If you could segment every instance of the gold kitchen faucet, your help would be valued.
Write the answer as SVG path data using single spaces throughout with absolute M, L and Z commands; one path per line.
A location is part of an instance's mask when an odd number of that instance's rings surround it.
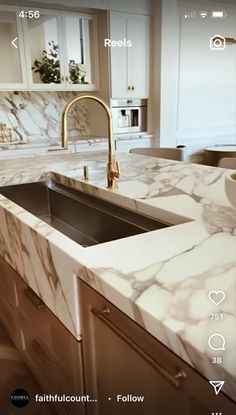
M 101 99 L 91 95 L 79 95 L 67 103 L 63 110 L 62 117 L 62 124 L 61 143 L 62 147 L 67 148 L 68 144 L 67 135 L 67 116 L 70 109 L 73 105 L 82 100 L 87 99 L 95 101 L 104 108 L 107 115 L 108 125 L 108 153 L 107 176 L 107 188 L 118 188 L 118 179 L 120 175 L 119 165 L 115 158 L 114 151 L 114 145 L 112 129 L 112 118 L 110 109 L 106 103 Z

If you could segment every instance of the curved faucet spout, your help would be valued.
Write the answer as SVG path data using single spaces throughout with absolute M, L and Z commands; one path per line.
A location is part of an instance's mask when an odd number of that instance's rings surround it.
M 62 124 L 61 143 L 62 147 L 67 148 L 68 144 L 67 135 L 67 116 L 70 109 L 73 105 L 82 100 L 87 99 L 95 101 L 104 108 L 107 116 L 108 124 L 108 154 L 107 175 L 107 188 L 117 188 L 118 186 L 117 182 L 120 175 L 119 167 L 118 163 L 115 159 L 114 152 L 114 146 L 112 128 L 112 118 L 110 109 L 106 103 L 102 100 L 92 95 L 79 95 L 68 102 L 64 108 L 62 115 Z

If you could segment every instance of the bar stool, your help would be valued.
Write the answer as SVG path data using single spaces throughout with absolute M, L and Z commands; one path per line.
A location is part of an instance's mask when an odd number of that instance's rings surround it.
M 179 161 L 183 161 L 184 159 L 184 153 L 182 148 L 167 148 L 163 147 L 159 148 L 155 147 L 151 147 L 147 148 L 134 148 L 130 149 L 130 153 L 131 153 L 148 156 L 152 157 L 156 157 L 174 160 Z
M 234 157 L 224 157 L 220 159 L 218 163 L 218 167 L 226 168 L 231 169 L 236 169 L 236 158 Z

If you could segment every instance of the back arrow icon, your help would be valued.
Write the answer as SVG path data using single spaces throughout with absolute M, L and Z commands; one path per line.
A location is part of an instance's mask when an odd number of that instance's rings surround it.
M 19 48 L 18 47 L 15 43 L 15 41 L 19 38 L 17 37 L 13 39 L 11 43 L 15 48 Z

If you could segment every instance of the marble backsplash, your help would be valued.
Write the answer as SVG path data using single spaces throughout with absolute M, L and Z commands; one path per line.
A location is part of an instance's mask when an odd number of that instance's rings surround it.
M 72 92 L 42 92 L 37 91 L 33 92 L 0 92 L 0 123 L 4 123 L 13 130 L 12 134 L 14 140 L 33 142 L 45 142 L 54 143 L 59 141 L 60 133 L 60 123 L 62 110 L 65 105 L 76 93 Z M 89 123 L 87 107 L 82 104 L 71 109 L 68 120 L 68 137 L 72 137 L 85 136 L 89 135 Z

